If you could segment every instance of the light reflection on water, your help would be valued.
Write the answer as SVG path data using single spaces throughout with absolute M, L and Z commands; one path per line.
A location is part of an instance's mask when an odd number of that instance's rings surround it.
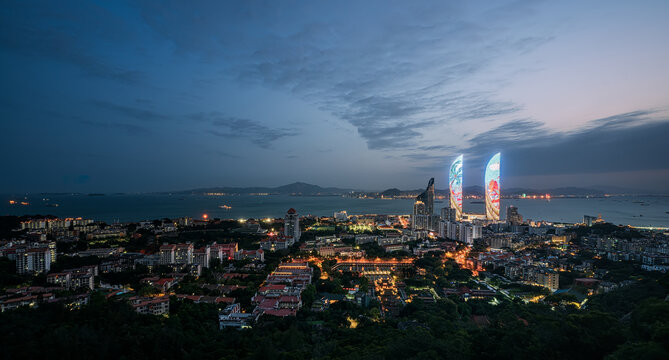
M 206 213 L 211 218 L 249 218 L 282 217 L 288 208 L 294 207 L 301 215 L 310 214 L 331 217 L 334 211 L 346 210 L 350 214 L 409 214 L 412 209 L 412 200 L 357 199 L 334 196 L 294 196 L 282 195 L 258 196 L 147 195 L 108 195 L 102 196 L 70 195 L 28 196 L 27 198 L 0 194 L 0 215 L 50 214 L 62 217 L 83 217 L 106 221 L 134 221 L 167 217 L 172 218 L 186 216 L 197 218 Z M 517 207 L 525 219 L 565 222 L 580 222 L 584 215 L 601 216 L 611 223 L 640 226 L 669 226 L 669 197 L 635 197 L 629 196 L 603 198 L 554 198 L 549 201 L 537 199 L 502 199 L 501 217 L 505 219 L 506 207 L 511 204 Z M 484 213 L 484 205 L 474 200 L 464 199 L 465 213 Z M 28 201 L 29 206 L 9 205 L 9 200 Z M 448 201 L 435 203 L 436 214 L 443 207 L 448 206 Z M 224 205 L 232 207 L 227 210 L 220 207 Z M 58 207 L 51 207 L 46 204 L 58 204 Z

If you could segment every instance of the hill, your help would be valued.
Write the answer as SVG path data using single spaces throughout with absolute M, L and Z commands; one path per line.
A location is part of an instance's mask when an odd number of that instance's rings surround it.
M 340 195 L 352 191 L 351 189 L 343 189 L 332 187 L 326 188 L 316 185 L 300 182 L 293 183 L 277 187 L 220 187 L 202 188 L 176 192 L 177 193 L 203 194 L 210 193 L 220 193 L 240 195 L 245 194 L 272 194 L 315 196 Z

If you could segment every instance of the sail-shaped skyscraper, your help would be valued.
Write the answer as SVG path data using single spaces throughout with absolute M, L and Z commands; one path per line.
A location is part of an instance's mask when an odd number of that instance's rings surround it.
M 500 217 L 500 153 L 496 153 L 489 161 L 485 170 L 485 194 L 486 216 L 487 219 L 493 221 L 499 221 Z
M 433 220 L 435 190 L 434 187 L 434 178 L 431 178 L 428 183 L 426 190 L 416 197 L 414 204 L 414 209 L 412 219 L 412 226 L 413 230 L 433 230 L 434 225 Z
M 463 155 L 459 155 L 455 160 L 450 167 L 449 176 L 450 205 L 451 208 L 455 210 L 456 221 L 460 221 L 462 219 L 463 211 Z

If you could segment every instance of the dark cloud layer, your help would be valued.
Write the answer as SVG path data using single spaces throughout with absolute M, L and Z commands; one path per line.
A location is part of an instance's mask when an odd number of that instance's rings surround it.
M 549 175 L 606 172 L 669 169 L 669 157 L 667 157 L 667 140 L 669 136 L 669 118 L 662 121 L 643 121 L 650 112 L 641 111 L 623 114 L 595 121 L 597 125 L 580 132 L 565 134 L 546 134 L 529 132 L 531 140 L 518 140 L 514 142 L 500 141 L 497 147 L 508 146 L 503 149 L 506 158 L 510 159 L 507 171 L 517 176 L 530 175 Z
M 209 113 L 200 113 L 192 115 L 191 118 L 201 121 L 206 121 L 212 125 L 207 131 L 214 135 L 230 139 L 247 139 L 262 148 L 269 148 L 273 142 L 282 138 L 292 136 L 298 135 L 298 130 L 290 128 L 270 128 L 258 122 L 248 119 L 232 117 L 226 115 L 218 112 L 213 112 Z
M 541 122 L 523 120 L 507 123 L 484 133 L 474 136 L 470 142 L 471 146 L 463 150 L 466 168 L 473 173 L 481 172 L 485 163 L 493 153 L 502 152 L 503 172 L 517 177 L 544 175 L 586 174 L 657 170 L 669 170 L 669 158 L 666 151 L 669 134 L 669 119 L 657 120 L 649 120 L 654 111 L 634 111 L 592 121 L 591 125 L 577 131 L 563 133 L 548 131 Z M 450 164 L 451 156 L 448 161 L 426 158 L 428 165 L 415 166 L 417 170 L 436 172 L 441 171 Z M 669 183 L 661 190 L 669 192 Z M 416 161 L 421 156 L 415 156 Z
M 121 105 L 99 100 L 94 100 L 89 103 L 100 109 L 107 111 L 123 118 L 142 122 L 149 121 L 151 122 L 156 121 L 167 121 L 171 120 L 171 117 L 165 114 L 159 113 L 142 107 Z
M 401 186 L 418 177 L 440 175 L 456 155 L 464 152 L 467 171 L 478 171 L 493 152 L 502 152 L 504 173 L 519 177 L 626 172 L 669 172 L 666 148 L 669 126 L 666 103 L 645 101 L 661 92 L 651 76 L 632 75 L 641 62 L 612 47 L 616 56 L 602 61 L 607 43 L 632 44 L 613 33 L 625 26 L 633 32 L 645 30 L 626 11 L 617 23 L 599 11 L 600 4 L 578 5 L 588 16 L 568 5 L 529 1 L 472 2 L 468 1 L 261 2 L 243 1 L 182 2 L 174 1 L 96 2 L 72 0 L 64 3 L 9 1 L 0 10 L 0 96 L 0 144 L 10 167 L 18 168 L 38 157 L 51 166 L 48 172 L 71 180 L 73 174 L 88 174 L 85 182 L 67 181 L 68 185 L 121 186 L 111 179 L 139 158 L 151 158 L 150 166 L 136 168 L 137 189 L 153 188 L 151 181 L 172 181 L 171 189 L 187 186 L 195 181 L 245 184 L 270 172 L 284 176 L 259 185 L 278 185 L 283 181 L 367 181 L 363 184 L 330 184 L 374 187 L 377 181 L 393 182 L 384 185 Z M 589 104 L 599 94 L 591 90 L 579 99 L 569 95 L 587 83 L 599 91 L 630 86 L 629 94 Z M 0 181 L 0 187 L 15 188 L 41 180 L 38 170 L 26 169 Z M 644 59 L 663 59 L 655 37 L 642 32 L 637 37 L 647 44 Z M 656 11 L 627 4 L 649 22 Z M 595 41 L 592 49 L 575 46 L 581 35 Z M 106 166 L 82 158 L 93 152 L 104 157 Z M 175 160 L 187 168 L 179 174 L 168 174 Z M 667 67 L 652 67 L 662 80 Z M 594 114 L 621 113 L 593 121 Z M 605 4 L 611 13 L 626 8 Z M 621 69 L 629 70 L 629 78 L 617 77 Z M 57 155 L 73 158 L 64 165 Z M 603 68 L 599 78 L 589 76 Z M 563 114 L 570 124 L 559 123 Z
M 124 23 L 105 10 L 90 3 L 80 3 L 72 7 L 52 7 L 18 1 L 9 6 L 5 6 L 0 12 L 0 45 L 3 49 L 12 51 L 35 59 L 54 60 L 69 63 L 77 67 L 86 75 L 129 84 L 135 84 L 142 79 L 142 72 L 116 64 L 100 54 L 95 54 L 95 44 L 91 42 L 84 42 L 82 34 L 90 32 L 102 37 L 118 37 L 122 39 L 131 36 L 125 29 Z M 94 28 L 90 28 L 91 23 L 81 19 L 97 19 Z M 50 18 L 51 22 L 44 22 L 44 18 Z
M 516 177 L 531 176 L 612 173 L 662 171 L 669 169 L 669 158 L 666 151 L 669 134 L 669 119 L 654 119 L 655 111 L 644 110 L 620 114 L 591 121 L 588 125 L 576 131 L 564 132 L 554 132 L 547 129 L 543 123 L 526 119 L 509 122 L 488 131 L 475 135 L 469 140 L 470 146 L 459 151 L 451 151 L 443 156 L 433 156 L 422 153 L 407 154 L 403 156 L 417 162 L 413 167 L 416 171 L 435 174 L 443 172 L 459 152 L 465 154 L 465 171 L 470 174 L 482 174 L 485 163 L 496 152 L 502 152 L 502 172 Z M 656 190 L 669 193 L 669 182 Z M 477 183 L 475 175 L 470 183 Z
M 199 6 L 174 4 L 170 12 L 151 3 L 143 3 L 142 12 L 147 23 L 177 46 L 180 51 L 199 54 L 206 59 L 217 57 L 228 59 L 230 73 L 235 74 L 240 82 L 254 82 L 290 91 L 308 100 L 356 127 L 360 136 L 366 140 L 369 148 L 374 150 L 410 148 L 416 146 L 437 121 L 441 124 L 487 118 L 517 112 L 522 107 L 512 102 L 496 100 L 491 93 L 475 90 L 464 90 L 458 84 L 485 69 L 494 58 L 530 51 L 550 40 L 547 36 L 518 36 L 504 31 L 509 15 L 504 19 L 496 18 L 495 9 L 491 9 L 485 21 L 476 22 L 457 19 L 464 11 L 461 5 L 445 3 L 406 6 L 406 14 L 378 12 L 377 6 L 344 4 L 332 10 L 333 15 L 315 22 L 300 19 L 287 31 L 273 31 L 271 25 L 282 11 L 282 5 L 274 4 L 250 12 L 232 4 Z M 370 22 L 366 33 L 355 33 L 355 28 L 335 20 L 347 16 Z M 243 46 L 227 47 L 239 33 L 230 30 L 241 21 Z M 305 14 L 316 10 L 309 6 L 304 6 Z M 225 20 L 219 19 L 218 14 L 225 14 Z M 489 56 L 478 56 L 485 51 Z

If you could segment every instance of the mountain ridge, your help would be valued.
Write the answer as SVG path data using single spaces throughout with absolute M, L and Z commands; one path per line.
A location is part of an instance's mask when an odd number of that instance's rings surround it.
M 289 184 L 273 187 L 264 187 L 260 186 L 252 187 L 210 187 L 160 193 L 197 194 L 218 193 L 235 195 L 250 194 L 268 194 L 277 195 L 281 194 L 310 196 L 325 196 L 342 195 L 353 192 L 383 195 L 385 197 L 390 197 L 421 193 L 424 189 L 401 190 L 397 188 L 390 188 L 380 191 L 369 191 L 349 188 L 327 187 L 301 182 L 294 182 Z M 502 190 L 503 195 L 542 194 L 550 194 L 554 196 L 569 195 L 581 196 L 592 195 L 600 196 L 607 194 L 646 194 L 641 191 L 621 188 L 617 189 L 620 192 L 606 191 L 615 189 L 600 189 L 597 187 L 584 187 L 567 186 L 547 189 L 537 189 L 516 187 Z M 462 188 L 465 195 L 484 195 L 484 187 L 477 185 L 473 185 Z M 445 195 L 449 193 L 449 189 L 435 189 L 435 193 Z

